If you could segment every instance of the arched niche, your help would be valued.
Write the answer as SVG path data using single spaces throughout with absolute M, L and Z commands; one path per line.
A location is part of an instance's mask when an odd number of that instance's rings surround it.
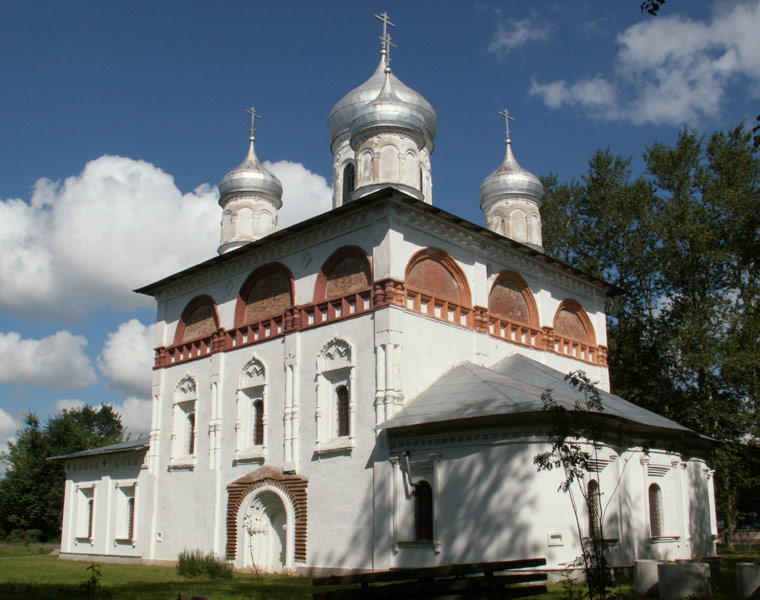
M 343 168 L 342 177 L 342 204 L 344 205 L 350 203 L 352 199 L 352 194 L 355 188 L 356 174 L 355 166 L 353 161 L 347 161 Z
M 566 299 L 561 302 L 555 314 L 553 325 L 554 334 L 570 340 L 577 341 L 592 347 L 596 347 L 596 342 L 594 330 L 591 322 L 587 314 L 580 304 L 576 301 L 571 299 Z
M 195 298 L 188 303 L 182 313 L 175 334 L 173 345 L 177 345 L 210 336 L 219 328 L 219 319 L 216 305 L 213 299 L 207 295 L 203 295 Z
M 372 276 L 371 261 L 365 251 L 357 246 L 344 246 L 335 251 L 322 266 L 318 274 L 315 286 L 314 302 L 320 302 L 324 300 L 341 297 L 351 293 L 360 291 L 371 287 L 373 280 Z
M 523 278 L 517 273 L 513 271 L 502 271 L 498 275 L 491 288 L 489 295 L 488 307 L 489 315 L 496 316 L 515 323 L 526 325 L 537 330 L 540 326 L 538 312 L 533 292 Z
M 426 248 L 416 253 L 409 261 L 407 265 L 405 278 L 406 286 L 415 290 L 426 293 L 441 299 L 449 300 L 466 307 L 471 307 L 471 296 L 470 289 L 464 274 L 454 259 L 444 251 L 434 248 Z
M 235 328 L 279 315 L 289 308 L 293 306 L 294 294 L 294 279 L 289 269 L 280 263 L 272 263 L 256 269 L 246 280 L 240 290 L 237 300 L 235 314 Z

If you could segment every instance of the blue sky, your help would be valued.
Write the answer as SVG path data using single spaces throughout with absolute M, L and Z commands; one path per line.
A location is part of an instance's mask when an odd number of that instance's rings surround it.
M 499 165 L 504 153 L 504 120 L 497 113 L 507 107 L 515 117 L 511 137 L 518 162 L 536 174 L 556 173 L 563 181 L 581 175 L 595 149 L 607 147 L 633 159 L 634 170 L 641 170 L 641 152 L 655 140 L 671 143 L 684 125 L 706 132 L 752 122 L 760 107 L 760 0 L 741 2 L 669 1 L 656 19 L 640 13 L 639 0 L 528 2 L 178 2 L 5 2 L 0 3 L 0 296 L 0 443 L 7 442 L 30 409 L 44 418 L 66 407 L 113 402 L 133 435 L 148 428 L 155 306 L 130 290 L 215 255 L 220 233 L 216 183 L 246 155 L 249 120 L 243 109 L 253 105 L 263 117 L 257 124 L 257 153 L 283 181 L 285 192 L 281 227 L 330 208 L 331 157 L 326 122 L 330 109 L 344 94 L 370 76 L 379 61 L 380 23 L 372 16 L 386 10 L 394 23 L 392 68 L 400 79 L 424 95 L 438 112 L 439 128 L 432 162 L 435 206 L 482 224 L 477 190 L 482 180 Z

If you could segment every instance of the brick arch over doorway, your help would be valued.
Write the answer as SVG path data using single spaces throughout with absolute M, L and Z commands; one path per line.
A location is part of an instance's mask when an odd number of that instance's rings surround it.
M 249 493 L 259 488 L 267 486 L 279 489 L 291 502 L 295 517 L 294 561 L 299 562 L 305 562 L 307 553 L 307 493 L 308 479 L 295 475 L 285 475 L 279 470 L 268 466 L 264 466 L 235 481 L 228 485 L 227 528 L 226 559 L 235 561 L 237 546 L 237 531 L 238 513 L 242 503 Z

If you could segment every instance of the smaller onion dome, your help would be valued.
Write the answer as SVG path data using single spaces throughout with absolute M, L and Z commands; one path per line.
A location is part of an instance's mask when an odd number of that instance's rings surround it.
M 261 165 L 254 150 L 254 139 L 253 134 L 250 139 L 249 151 L 244 161 L 237 167 L 225 175 L 219 184 L 220 198 L 219 202 L 222 207 L 231 199 L 238 196 L 261 196 L 265 197 L 274 203 L 277 209 L 281 208 L 283 191 L 281 182 L 275 175 Z
M 540 207 L 544 191 L 543 187 L 538 177 L 521 167 L 516 160 L 511 149 L 511 141 L 508 137 L 506 143 L 507 148 L 504 160 L 500 166 L 482 182 L 479 191 L 481 202 L 481 208 L 485 213 L 491 205 L 499 200 L 509 198 L 519 198 L 533 201 Z
M 392 83 L 390 69 L 386 68 L 384 85 L 376 98 L 357 111 L 350 125 L 349 130 L 352 148 L 357 149 L 361 140 L 371 136 L 376 132 L 398 131 L 407 134 L 415 140 L 420 148 L 425 147 L 426 133 L 425 116 L 414 104 L 410 104 L 401 99 L 394 91 Z

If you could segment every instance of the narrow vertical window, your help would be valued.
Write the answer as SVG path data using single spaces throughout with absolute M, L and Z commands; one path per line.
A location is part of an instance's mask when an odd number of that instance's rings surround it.
M 415 539 L 419 541 L 433 541 L 433 508 L 432 489 L 429 483 L 423 480 L 414 484 L 413 498 L 414 496 L 414 515 Z
M 92 540 L 93 532 L 93 528 L 94 506 L 94 499 L 89 499 L 87 504 L 88 518 L 88 532 L 87 537 Z
M 188 455 L 193 455 L 195 452 L 195 412 L 190 412 L 187 416 L 187 428 L 186 443 L 187 441 L 186 449 Z
M 649 486 L 649 506 L 650 528 L 650 533 L 652 538 L 662 537 L 662 506 L 661 489 L 656 483 Z
M 259 399 L 253 402 L 253 445 L 264 445 L 264 434 L 263 411 L 263 400 Z
M 134 540 L 134 528 L 135 506 L 135 497 L 129 497 L 127 505 L 127 516 L 128 520 L 127 525 L 127 539 Z
M 601 509 L 599 485 L 597 481 L 592 479 L 588 485 L 588 495 L 587 499 L 589 518 L 589 536 L 595 541 L 601 541 Z
M 336 403 L 337 415 L 337 436 L 341 437 L 350 435 L 349 426 L 349 396 L 347 387 L 341 384 L 336 391 L 337 399 Z
M 355 182 L 355 168 L 353 163 L 348 163 L 345 167 L 343 173 L 343 193 L 342 204 L 346 204 L 352 201 L 351 195 L 354 190 Z

